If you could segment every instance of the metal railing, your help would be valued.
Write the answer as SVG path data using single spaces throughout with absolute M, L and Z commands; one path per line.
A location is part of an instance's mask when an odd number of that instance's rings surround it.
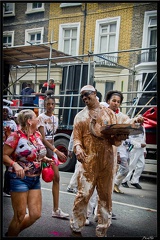
M 149 50 L 145 51 L 144 51 L 138 55 L 138 59 L 137 60 L 138 64 L 142 63 L 143 62 L 157 62 L 157 50 L 155 49 L 151 49 L 148 51 Z

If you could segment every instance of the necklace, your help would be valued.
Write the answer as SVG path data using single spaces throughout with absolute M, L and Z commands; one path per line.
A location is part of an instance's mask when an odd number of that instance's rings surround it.
M 98 115 L 99 115 L 100 109 L 101 108 L 96 108 L 98 109 L 90 110 L 89 111 L 89 116 L 94 120 L 96 120 Z

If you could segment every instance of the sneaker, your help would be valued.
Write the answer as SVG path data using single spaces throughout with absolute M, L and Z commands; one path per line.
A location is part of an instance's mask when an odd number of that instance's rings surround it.
M 85 226 L 89 226 L 90 224 L 90 222 L 88 218 L 87 219 L 86 217 Z
M 114 190 L 113 191 L 117 193 L 122 193 L 120 194 L 124 193 L 119 189 L 118 185 L 114 184 Z
M 69 214 L 68 213 L 64 213 L 59 207 L 56 211 L 52 211 L 52 217 L 59 218 L 65 218 L 69 217 Z
M 6 197 L 11 197 L 11 195 L 8 191 L 8 194 L 7 192 L 3 192 L 3 196 Z
M 129 187 L 127 182 L 123 182 L 125 183 L 122 183 L 122 186 L 126 188 L 130 188 Z
M 112 215 L 112 219 L 116 219 L 115 220 L 117 219 L 115 214 L 113 212 Z
M 67 187 L 67 192 L 76 193 L 77 193 L 77 190 L 69 187 Z
M 137 183 L 132 183 L 130 184 L 138 189 L 142 189 L 142 187 Z

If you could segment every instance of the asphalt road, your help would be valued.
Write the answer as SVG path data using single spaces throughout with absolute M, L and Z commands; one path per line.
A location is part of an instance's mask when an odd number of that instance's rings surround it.
M 146 178 L 141 178 L 140 183 L 142 187 L 142 190 L 137 189 L 129 184 L 130 188 L 120 187 L 124 192 L 124 194 L 113 193 L 113 213 L 116 214 L 117 218 L 116 220 L 112 220 L 112 224 L 108 230 L 107 237 L 114 237 L 118 238 L 122 237 L 138 237 L 141 239 L 155 239 L 157 236 L 157 186 L 156 179 Z M 42 215 L 40 219 L 33 225 L 19 234 L 19 237 L 72 237 L 69 223 L 69 219 L 65 220 L 60 219 L 51 217 L 52 207 L 52 194 L 51 189 L 52 183 L 45 183 L 42 179 L 42 199 L 43 197 Z M 61 179 L 60 180 L 60 207 L 63 211 L 67 212 L 71 215 L 75 194 L 69 193 L 66 190 L 71 177 L 73 173 L 60 172 Z M 13 214 L 13 211 L 11 205 L 11 199 L 8 197 L 3 197 L 2 200 L 3 213 L 2 220 L 2 238 L 6 231 Z M 95 232 L 96 223 L 93 218 L 89 226 L 85 226 L 82 231 L 82 237 L 96 237 Z

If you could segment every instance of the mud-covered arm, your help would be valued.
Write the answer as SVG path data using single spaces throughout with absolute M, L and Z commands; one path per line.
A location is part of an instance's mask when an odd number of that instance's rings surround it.
M 73 135 L 73 139 L 74 143 L 73 146 L 73 150 L 75 154 L 78 161 L 82 163 L 84 162 L 87 155 L 84 150 L 83 147 L 82 137 L 83 131 L 83 126 L 82 122 L 75 117 L 74 122 Z

